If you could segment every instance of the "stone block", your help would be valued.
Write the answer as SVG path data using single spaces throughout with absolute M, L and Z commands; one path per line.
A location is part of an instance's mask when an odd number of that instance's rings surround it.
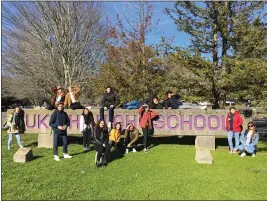
M 205 150 L 215 150 L 215 136 L 197 136 L 195 140 L 195 145 L 196 149 Z
M 16 162 L 25 163 L 25 162 L 30 161 L 33 157 L 32 150 L 29 148 L 19 148 L 17 152 L 15 153 L 13 157 L 15 163 Z
M 53 134 L 38 134 L 38 148 L 53 148 Z
M 196 150 L 196 154 L 195 159 L 198 163 L 203 164 L 212 164 L 213 162 L 212 156 L 210 152 L 211 151 L 205 150 Z

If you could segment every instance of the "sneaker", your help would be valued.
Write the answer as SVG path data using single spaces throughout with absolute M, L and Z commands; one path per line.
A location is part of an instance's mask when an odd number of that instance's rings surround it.
M 246 156 L 246 153 L 244 152 L 239 156 L 242 157 Z
M 101 162 L 100 161 L 96 161 L 96 167 L 99 167 L 97 168 L 101 167 Z
M 10 147 L 8 147 L 8 150 L 10 150 Z
M 252 153 L 252 157 L 255 157 L 257 155 L 253 154 Z
M 126 149 L 125 154 L 128 154 L 129 150 L 130 149 Z
M 90 151 L 90 147 L 84 147 L 84 151 Z
M 146 153 L 150 152 L 149 151 L 149 149 L 145 148 L 144 151 Z
M 133 153 L 137 152 L 135 148 L 133 148 Z
M 73 157 L 68 154 L 63 154 L 64 158 L 71 158 Z
M 20 148 L 25 148 L 22 146 L 20 146 Z
M 58 155 L 54 155 L 54 160 L 59 161 L 60 161 L 60 159 Z
M 232 154 L 233 152 L 233 150 L 232 150 L 228 153 Z

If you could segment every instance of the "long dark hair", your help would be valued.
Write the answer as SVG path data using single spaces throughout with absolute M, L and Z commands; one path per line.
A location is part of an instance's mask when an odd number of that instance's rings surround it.
M 115 123 L 114 130 L 115 128 L 117 131 L 116 127 L 119 123 L 120 126 L 119 132 L 121 133 L 122 129 L 122 127 L 121 122 L 116 122 L 116 125 Z
M 104 122 L 104 125 L 103 130 L 105 131 L 109 130 L 108 129 L 107 125 L 104 120 L 100 120 L 98 120 L 95 126 L 95 129 L 100 129 L 100 126 L 99 126 L 101 122 L 102 121 Z
M 249 123 L 248 121 L 247 128 L 249 131 L 249 127 L 248 127 L 251 123 L 254 127 L 254 130 L 252 135 L 254 135 L 256 132 L 256 127 L 254 123 L 255 122 L 250 121 Z
M 88 108 L 84 108 L 82 114 L 84 117 L 86 115 L 85 112 L 86 109 L 88 112 L 87 116 L 88 114 L 89 116 L 89 112 L 90 112 Z

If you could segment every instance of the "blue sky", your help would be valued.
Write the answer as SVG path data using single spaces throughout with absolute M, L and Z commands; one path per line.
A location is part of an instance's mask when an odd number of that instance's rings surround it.
M 154 10 L 153 21 L 155 25 L 158 19 L 160 20 L 157 26 L 157 29 L 153 29 L 151 33 L 147 36 L 147 44 L 154 44 L 159 43 L 161 36 L 164 36 L 173 38 L 173 42 L 172 40 L 174 46 L 185 46 L 189 45 L 189 36 L 185 33 L 178 31 L 173 21 L 170 17 L 163 13 L 163 11 L 166 7 L 169 8 L 173 8 L 175 2 L 152 2 L 149 4 L 153 5 Z M 116 16 L 117 12 L 121 12 L 124 5 L 124 2 L 105 2 L 105 4 L 107 12 L 106 12 L 109 19 L 115 23 L 116 19 Z

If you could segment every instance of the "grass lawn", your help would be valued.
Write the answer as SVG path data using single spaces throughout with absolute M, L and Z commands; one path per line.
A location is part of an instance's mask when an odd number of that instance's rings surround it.
M 140 152 L 136 153 L 131 152 L 126 155 L 112 154 L 111 161 L 108 166 L 99 169 L 94 166 L 95 150 L 84 154 L 82 146 L 74 140 L 69 146 L 69 153 L 75 157 L 71 159 L 63 159 L 59 162 L 53 161 L 52 149 L 42 148 L 37 148 L 37 135 L 33 134 L 27 134 L 22 136 L 22 141 L 23 145 L 32 148 L 35 159 L 30 162 L 23 164 L 13 162 L 13 156 L 18 148 L 15 137 L 13 138 L 11 150 L 7 151 L 7 135 L 5 131 L 2 132 L 2 200 L 52 200 L 56 199 L 65 200 L 89 200 L 93 199 L 102 200 L 108 200 L 123 199 L 127 200 L 164 199 L 172 200 L 187 199 L 198 199 L 203 200 L 207 199 L 240 200 L 267 200 L 267 148 L 262 141 L 259 146 L 260 150 L 255 158 L 249 156 L 242 158 L 235 154 L 229 154 L 225 143 L 227 143 L 226 139 L 220 140 L 219 145 L 216 151 L 211 151 L 214 161 L 214 165 L 203 165 L 196 163 L 195 156 L 194 137 L 184 137 L 180 139 L 177 137 L 154 139 L 151 141 L 154 146 L 149 153 Z M 60 156 L 62 156 L 62 147 L 59 147 Z

